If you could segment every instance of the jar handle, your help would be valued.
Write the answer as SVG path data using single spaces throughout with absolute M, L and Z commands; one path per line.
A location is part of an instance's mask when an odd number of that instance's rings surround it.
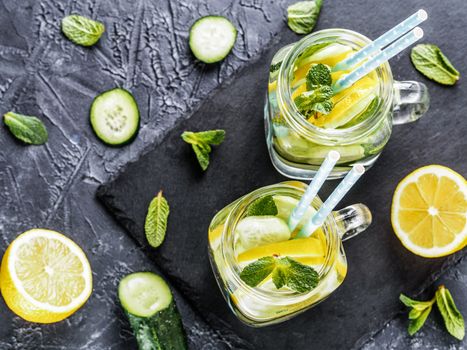
M 372 221 L 372 217 L 371 213 L 369 209 L 366 205 L 359 203 L 360 204 L 355 204 L 334 212 L 333 212 L 338 228 L 338 233 L 342 241 L 344 241 L 353 237 L 368 228 Z
M 409 123 L 417 120 L 425 114 L 429 107 L 430 101 L 428 90 L 425 84 L 414 81 L 394 81 L 393 119 L 393 124 L 396 125 Z

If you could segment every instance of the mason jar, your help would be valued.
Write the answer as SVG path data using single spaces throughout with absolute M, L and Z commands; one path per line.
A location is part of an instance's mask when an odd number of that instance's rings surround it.
M 365 119 L 348 127 L 336 128 L 323 128 L 310 123 L 298 110 L 293 99 L 291 85 L 294 78 L 294 73 L 297 69 L 296 62 L 307 49 L 317 44 L 338 44 L 351 48 L 354 52 L 371 43 L 370 39 L 354 31 L 343 29 L 328 29 L 316 32 L 305 37 L 296 43 L 288 45 L 279 50 L 273 58 L 271 63 L 269 84 L 264 113 L 267 144 L 272 162 L 276 169 L 285 176 L 296 179 L 312 179 L 330 149 L 338 151 L 341 157 L 329 178 L 341 178 L 356 164 L 360 164 L 367 168 L 371 167 L 380 155 L 390 137 L 393 124 L 404 124 L 418 119 L 429 109 L 429 96 L 425 84 L 412 81 L 394 81 L 389 63 L 384 63 L 371 73 L 376 76 L 376 103 L 366 110 Z
M 258 189 L 238 199 L 218 212 L 211 222 L 209 229 L 208 247 L 211 266 L 222 294 L 233 312 L 241 321 L 250 326 L 258 327 L 285 321 L 322 301 L 341 285 L 347 273 L 347 262 L 342 242 L 365 230 L 371 224 L 371 214 L 368 208 L 362 204 L 352 205 L 329 215 L 323 226 L 309 237 L 286 240 L 286 244 L 291 243 L 301 248 L 300 256 L 302 263 L 312 264 L 319 276 L 319 281 L 316 287 L 309 292 L 301 293 L 285 288 L 278 289 L 266 283 L 262 286 L 250 287 L 240 277 L 243 266 L 240 257 L 255 250 L 268 250 L 268 245 L 253 248 L 249 250 L 239 249 L 237 230 L 252 203 L 266 196 L 272 196 L 277 204 L 277 216 L 285 222 L 295 205 L 305 192 L 307 185 L 298 181 L 288 181 Z M 309 208 L 310 213 L 314 213 L 323 204 L 317 196 Z M 295 259 L 300 259 L 289 249 L 288 254 Z M 320 247 L 320 254 L 312 247 Z M 283 242 L 278 245 L 283 247 Z

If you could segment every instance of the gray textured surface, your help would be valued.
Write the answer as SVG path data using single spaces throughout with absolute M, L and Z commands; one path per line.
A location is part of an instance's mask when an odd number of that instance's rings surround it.
M 245 0 L 239 1 L 113 1 L 21 1 L 1 0 L 0 5 L 0 113 L 10 110 L 42 117 L 49 128 L 50 142 L 44 147 L 25 147 L 13 139 L 2 126 L 0 134 L 0 254 L 16 235 L 29 228 L 44 226 L 66 233 L 82 246 L 90 258 L 94 273 L 94 293 L 83 309 L 64 322 L 45 326 L 30 324 L 11 314 L 0 298 L 0 349 L 128 349 L 136 347 L 116 300 L 115 289 L 121 276 L 131 271 L 155 268 L 135 244 L 112 220 L 94 198 L 95 188 L 127 161 L 134 158 L 148 145 L 161 138 L 177 119 L 188 117 L 191 110 L 218 85 L 257 55 L 282 31 L 287 30 L 283 21 L 283 8 L 288 1 Z M 87 111 L 92 98 L 99 92 L 116 85 L 130 88 L 138 101 L 142 112 L 142 128 L 136 141 L 123 149 L 112 149 L 104 146 L 95 139 L 88 125 Z M 239 29 L 239 38 L 233 53 L 222 65 L 208 68 L 192 59 L 187 47 L 187 27 L 196 18 L 207 13 L 220 13 L 233 18 Z M 405 321 L 395 320 L 367 345 L 370 350 L 392 346 L 396 348 L 463 348 L 444 335 L 436 318 L 428 330 L 411 340 L 405 334 Z M 100 43 L 91 50 L 77 47 L 63 39 L 59 31 L 59 18 L 74 11 L 103 20 L 108 29 Z M 190 308 L 178 298 L 192 344 L 205 349 L 222 348 L 221 341 L 192 313 Z M 325 6 L 319 28 L 341 25 L 374 35 L 382 32 L 376 29 L 377 22 L 368 21 L 363 25 L 351 24 L 359 15 L 348 5 L 340 23 L 328 15 Z M 448 286 L 455 282 L 461 294 L 467 286 L 465 279 L 467 260 L 451 274 Z M 453 30 L 461 30 L 462 20 L 456 18 L 456 10 L 442 15 L 453 15 Z M 456 51 L 456 43 L 447 43 L 448 53 Z M 406 6 L 407 14 L 418 7 Z M 385 15 L 384 9 L 378 9 L 380 15 Z M 212 343 L 203 343 L 209 338 Z

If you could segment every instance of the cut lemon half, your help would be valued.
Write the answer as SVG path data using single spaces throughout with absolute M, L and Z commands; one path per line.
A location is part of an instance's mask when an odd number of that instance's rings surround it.
M 439 257 L 451 254 L 465 247 L 467 240 L 467 184 L 463 176 L 446 167 L 438 165 L 431 165 L 417 169 L 401 181 L 395 191 L 392 204 L 391 219 L 394 231 L 405 247 L 415 254 L 425 257 Z
M 43 229 L 32 229 L 18 236 L 9 246 L 2 260 L 0 275 L 0 284 L 1 292 L 9 308 L 17 315 L 28 321 L 40 323 L 51 323 L 60 321 L 71 315 L 86 302 L 92 292 L 92 275 L 90 266 L 85 254 L 78 245 L 64 235 L 54 231 Z

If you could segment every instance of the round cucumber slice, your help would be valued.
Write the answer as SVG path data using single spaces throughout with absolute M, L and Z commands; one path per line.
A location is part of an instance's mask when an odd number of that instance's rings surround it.
M 290 239 L 291 233 L 285 221 L 275 216 L 251 216 L 242 219 L 236 226 L 235 233 L 239 238 L 241 243 L 241 247 L 246 250 L 267 244 L 284 241 Z
M 213 63 L 218 62 L 224 59 L 232 49 L 236 39 L 237 34 L 237 30 L 229 20 L 222 16 L 206 16 L 197 20 L 192 26 L 190 30 L 189 46 L 196 58 L 205 63 Z
M 107 91 L 97 96 L 92 103 L 90 111 L 90 119 L 91 125 L 96 135 L 105 143 L 111 145 L 116 146 L 124 144 L 130 141 L 136 134 L 138 130 L 140 117 L 137 104 L 130 92 L 120 88 L 116 88 Z
M 141 317 L 150 317 L 159 311 L 167 308 L 172 301 L 172 294 L 168 285 L 160 276 L 150 272 L 136 272 L 128 275 L 121 280 L 118 289 L 118 295 L 123 308 L 130 314 Z

